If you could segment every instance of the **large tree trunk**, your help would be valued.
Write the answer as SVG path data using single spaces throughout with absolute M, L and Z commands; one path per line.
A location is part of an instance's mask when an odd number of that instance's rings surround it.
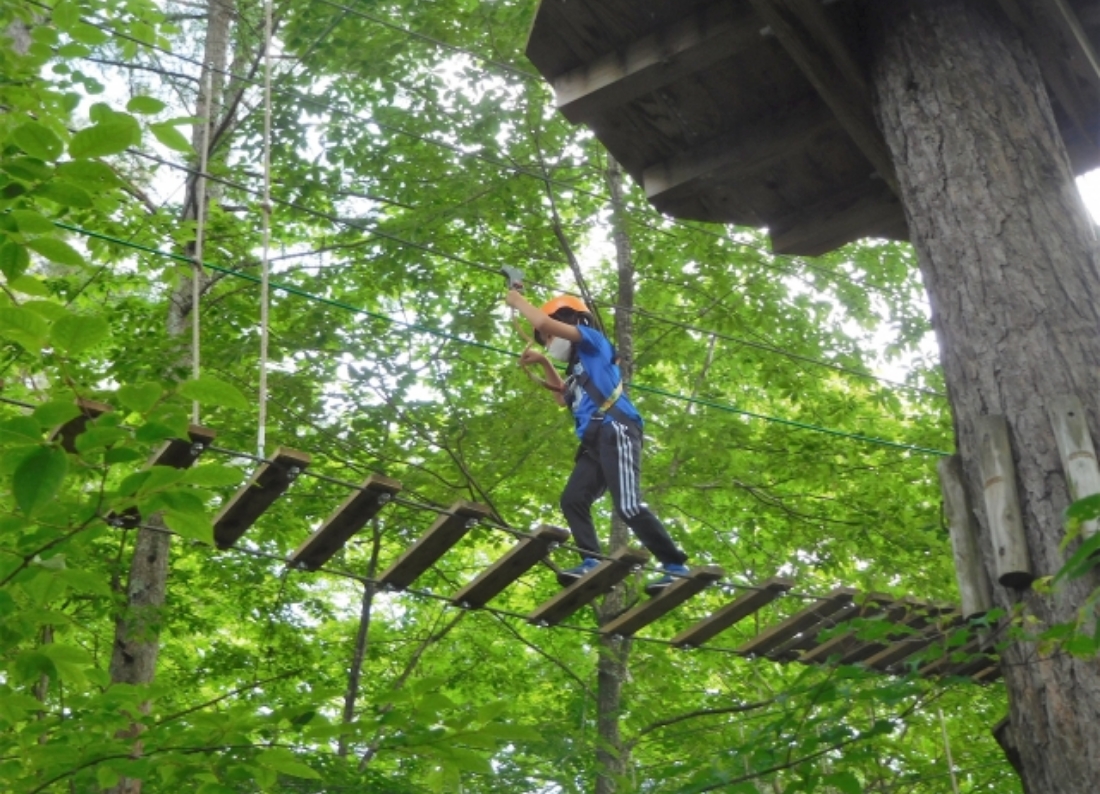
M 1092 225 L 1079 195 L 1035 59 L 993 3 L 982 0 L 895 0 L 871 4 L 880 14 L 872 34 L 876 44 L 872 67 L 877 117 L 894 158 L 912 238 L 929 295 L 971 501 L 979 517 L 983 555 L 991 573 L 994 552 L 983 505 L 975 425 L 981 415 L 999 414 L 1008 418 L 1022 513 L 1034 575 L 1053 575 L 1065 560 L 1057 547 L 1064 534 L 1061 515 L 1069 499 L 1046 409 L 1052 399 L 1074 393 L 1085 403 L 1094 437 L 1100 426 L 1097 396 L 1100 392 L 1100 283 Z M 1029 791 L 1092 794 L 1100 774 L 1100 663 L 1062 653 L 1040 654 L 1033 643 L 1014 643 L 1002 654 L 1013 735 L 1028 738 L 1017 745 L 1025 783 Z M 1066 585 L 1053 597 L 995 587 L 997 605 L 1007 608 L 1020 601 L 1038 619 L 1037 630 L 1070 620 L 1095 581 L 1085 580 Z
M 618 782 L 626 775 L 629 765 L 629 752 L 622 740 L 620 726 L 622 707 L 622 685 L 627 676 L 632 643 L 629 638 L 601 637 L 598 644 L 597 695 L 597 731 L 600 741 L 596 751 L 597 771 L 595 794 L 614 794 L 618 789 Z M 611 196 L 611 214 L 618 271 L 618 303 L 615 316 L 615 344 L 620 357 L 620 366 L 624 382 L 629 383 L 633 370 L 633 336 L 634 268 L 630 241 L 625 230 L 622 181 L 623 177 L 620 165 L 608 154 L 607 178 Z M 598 612 L 598 620 L 601 625 L 622 613 L 626 603 L 626 588 L 620 587 L 611 592 L 603 601 Z M 619 516 L 613 517 L 609 548 L 614 549 L 627 545 L 631 536 L 630 530 Z

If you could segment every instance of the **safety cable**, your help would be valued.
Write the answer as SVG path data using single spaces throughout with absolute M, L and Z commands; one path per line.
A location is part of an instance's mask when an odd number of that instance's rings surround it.
M 945 451 L 878 438 L 766 415 L 696 397 L 670 392 L 634 383 L 630 388 L 644 392 L 650 392 L 668 398 L 756 419 L 850 439 L 865 443 L 938 456 L 947 456 L 951 454 Z M 454 335 L 440 330 L 394 318 L 332 299 L 322 297 L 290 285 L 272 281 L 270 288 L 319 303 L 359 314 L 469 346 L 514 357 L 514 352 Z M 54 225 L 69 231 L 177 261 L 193 264 L 193 260 L 185 256 L 120 239 L 55 220 Z M 256 276 L 203 261 L 202 266 L 219 273 L 258 284 L 260 279 Z
M 373 118 L 367 118 L 322 102 L 317 97 L 292 90 L 273 88 L 275 92 L 328 111 L 333 114 L 368 124 L 448 150 L 460 156 L 478 159 L 497 168 L 550 183 L 605 202 L 609 200 L 607 195 L 556 179 L 529 169 L 490 158 L 478 152 L 467 151 L 455 145 L 440 141 Z M 759 246 L 732 239 L 728 236 L 683 219 L 671 218 L 672 225 L 748 249 L 765 258 L 795 261 L 800 267 L 839 281 L 845 281 L 862 290 L 879 292 L 897 299 L 901 298 L 893 289 L 859 280 L 845 273 L 813 264 L 802 258 L 775 254 Z M 83 22 L 114 36 L 187 63 L 201 66 L 201 62 L 131 36 L 93 18 L 81 17 Z M 262 82 L 226 70 L 217 69 L 213 71 L 238 82 L 259 88 Z M 760 260 L 757 264 L 802 279 L 794 268 L 784 268 L 770 262 Z M 628 221 L 659 233 L 669 233 L 628 213 Z M 34 0 L 27 1 L 48 11 L 49 7 Z
M 604 305 L 619 310 L 629 311 L 661 323 L 725 340 L 847 374 L 887 384 L 894 387 L 942 398 L 946 396 L 942 393 L 807 356 L 795 353 L 775 346 L 696 326 L 669 318 L 636 307 L 624 308 L 614 303 L 600 301 Z M 377 227 L 349 220 L 284 199 L 272 198 L 272 202 L 342 226 L 364 232 L 400 245 L 422 251 L 430 255 L 458 263 L 464 266 L 498 276 L 499 270 L 490 266 L 385 232 Z M 128 150 L 132 155 L 147 159 L 173 169 L 194 173 L 190 167 L 140 150 Z M 256 196 L 261 192 L 227 178 L 208 174 L 207 178 L 234 189 Z M 550 285 L 529 281 L 528 285 L 550 289 L 554 288 Z

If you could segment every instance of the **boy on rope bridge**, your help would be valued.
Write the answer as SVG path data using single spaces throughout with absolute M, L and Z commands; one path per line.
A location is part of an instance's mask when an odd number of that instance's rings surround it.
M 571 296 L 559 296 L 537 309 L 518 292 L 519 285 L 510 280 L 506 303 L 524 316 L 533 326 L 535 339 L 553 358 L 568 364 L 564 381 L 546 354 L 527 348 L 520 357 L 520 366 L 541 365 L 545 378 L 543 385 L 553 392 L 557 404 L 571 408 L 580 445 L 571 474 L 561 497 L 560 505 L 576 543 L 581 549 L 600 555 L 601 548 L 591 515 L 591 505 L 609 489 L 616 510 L 640 541 L 660 561 L 665 575 L 645 585 L 646 594 L 657 595 L 678 577 L 688 575 L 687 555 L 676 546 L 661 521 L 641 502 L 640 475 L 643 419 L 624 391 L 614 349 L 608 339 L 594 327 L 593 316 L 583 301 Z M 583 555 L 581 564 L 558 573 L 558 581 L 568 587 L 598 566 L 599 558 Z

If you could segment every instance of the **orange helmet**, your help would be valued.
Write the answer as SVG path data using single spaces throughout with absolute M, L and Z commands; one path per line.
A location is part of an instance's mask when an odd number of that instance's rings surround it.
M 579 298 L 569 295 L 562 295 L 552 299 L 541 307 L 542 311 L 549 316 L 554 317 L 556 313 L 564 309 L 580 314 L 588 314 L 589 310 L 586 304 Z
M 552 318 L 567 322 L 575 316 L 578 322 L 587 325 L 592 324 L 592 315 L 584 301 L 577 297 L 570 295 L 562 295 L 554 298 L 543 305 L 541 309 L 544 313 Z M 534 336 L 536 341 L 541 345 L 545 346 L 546 342 L 541 333 L 535 329 Z

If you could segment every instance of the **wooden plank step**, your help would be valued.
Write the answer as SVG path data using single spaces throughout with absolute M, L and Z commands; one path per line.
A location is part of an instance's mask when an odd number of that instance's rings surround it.
M 857 592 L 854 588 L 841 587 L 833 590 L 822 600 L 816 601 L 804 609 L 781 622 L 765 630 L 751 640 L 736 649 L 736 653 L 746 656 L 756 656 L 765 654 L 778 647 L 797 635 L 818 626 L 821 622 L 840 611 L 849 608 Z
M 324 523 L 291 554 L 286 564 L 292 568 L 314 571 L 323 565 L 392 500 L 393 495 L 401 491 L 403 486 L 400 482 L 377 474 L 372 474 L 326 519 Z
M 546 556 L 549 551 L 569 539 L 570 530 L 548 525 L 541 525 L 533 535 L 524 538 L 491 566 L 455 594 L 451 601 L 456 605 L 469 609 L 481 608 Z
M 946 675 L 950 677 L 968 677 L 972 678 L 991 668 L 995 668 L 999 669 L 999 659 L 987 651 L 982 650 L 977 658 L 962 662 L 949 670 Z
M 150 457 L 144 466 L 145 470 L 158 466 L 166 466 L 178 469 L 189 469 L 218 435 L 215 430 L 192 424 L 188 427 L 188 439 L 168 439 Z M 131 507 L 120 513 L 111 511 L 105 519 L 110 526 L 128 529 L 136 528 L 141 522 L 142 517 L 136 507 Z
M 882 640 L 865 643 L 851 650 L 840 660 L 839 664 L 846 665 L 859 663 L 888 648 L 891 644 L 908 637 L 917 637 L 916 632 L 925 628 L 940 617 L 952 612 L 954 608 L 948 605 L 939 605 L 923 603 L 907 597 L 898 604 L 910 604 L 908 613 L 892 620 L 898 627 L 911 630 L 894 632 Z
M 601 595 L 607 592 L 629 575 L 632 570 L 648 561 L 650 555 L 647 551 L 624 548 L 613 553 L 610 559 L 604 560 L 589 573 L 541 605 L 527 617 L 528 622 L 540 626 L 551 626 L 559 623 Z
M 59 441 L 63 449 L 69 453 L 76 453 L 75 442 L 76 437 L 83 433 L 89 421 L 93 420 L 106 413 L 113 411 L 113 407 L 104 403 L 78 397 L 76 404 L 81 413 L 67 422 L 55 428 L 48 437 L 48 442 Z
M 273 459 L 260 465 L 249 480 L 226 504 L 214 519 L 215 541 L 218 548 L 225 549 L 235 544 L 277 498 L 283 494 L 298 476 L 311 463 L 311 455 L 288 448 L 278 448 L 275 453 Z
M 439 559 L 483 518 L 492 514 L 491 508 L 481 504 L 461 501 L 452 505 L 447 512 L 442 513 L 423 536 L 421 537 L 384 572 L 380 579 L 381 585 L 398 590 L 404 590 Z
M 797 660 L 804 664 L 823 664 L 834 655 L 841 656 L 862 643 L 857 637 L 858 629 L 852 628 L 818 644 L 804 649 Z M 874 618 L 885 614 L 888 622 L 892 613 L 898 617 L 904 614 L 905 608 L 899 605 L 894 597 L 883 594 L 870 594 L 862 604 L 844 614 L 841 622 L 847 623 L 859 619 Z M 817 635 L 812 642 L 817 643 Z
M 710 565 L 692 568 L 687 576 L 676 580 L 655 596 L 639 604 L 603 626 L 600 630 L 604 636 L 631 636 L 644 627 L 655 621 L 723 577 L 725 573 L 721 567 Z
M 684 649 L 697 647 L 701 645 L 778 598 L 793 588 L 795 583 L 791 580 L 774 577 L 762 583 L 759 587 L 744 594 L 706 618 L 677 635 L 671 641 L 673 646 Z
M 922 651 L 930 645 L 942 639 L 946 633 L 964 622 L 962 616 L 955 611 L 942 619 L 938 620 L 927 627 L 925 631 L 918 635 L 911 635 L 898 640 L 865 660 L 864 664 L 871 668 L 884 672 L 913 655 Z

